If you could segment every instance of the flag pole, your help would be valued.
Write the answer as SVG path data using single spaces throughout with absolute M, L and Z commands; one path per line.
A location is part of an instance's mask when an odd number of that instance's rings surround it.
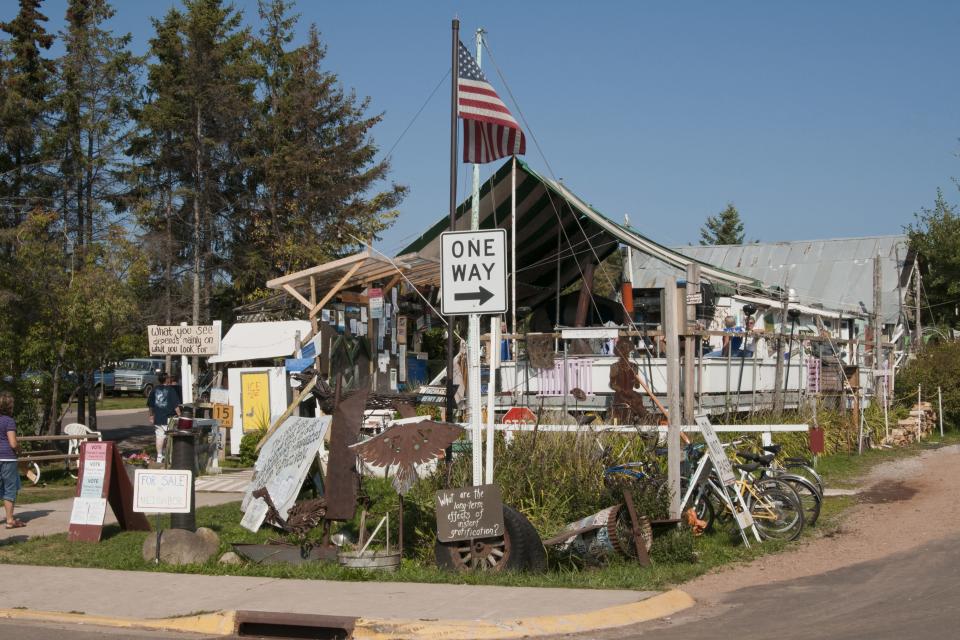
M 481 402 L 480 314 L 469 314 L 468 349 L 470 370 L 468 391 L 472 440 L 473 466 L 473 486 L 482 485 L 483 479 Z M 472 177 L 471 220 L 471 230 L 479 230 L 479 206 L 480 172 L 479 162 L 474 162 Z M 481 68 L 482 37 L 484 32 L 482 28 L 476 30 L 476 65 Z
M 450 178 L 449 201 L 449 230 L 454 232 L 456 223 L 456 216 L 457 150 L 457 85 L 459 74 L 458 55 L 459 33 L 459 19 L 452 19 L 452 55 L 450 145 Z M 447 315 L 447 323 L 446 410 L 445 420 L 450 423 L 455 421 L 455 392 L 453 380 L 455 336 L 454 327 L 455 317 Z M 448 465 L 452 463 L 452 446 L 446 448 L 445 460 Z
M 516 184 L 517 160 L 516 155 L 512 155 L 511 185 L 511 273 L 511 330 L 515 337 L 517 334 L 516 301 L 516 274 L 517 270 L 516 257 Z M 517 340 L 514 336 L 512 343 L 512 347 L 511 356 L 514 363 L 514 370 L 516 373 L 517 351 Z

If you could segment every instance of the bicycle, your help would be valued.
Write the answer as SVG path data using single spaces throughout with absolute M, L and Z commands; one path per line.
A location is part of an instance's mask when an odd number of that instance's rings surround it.
M 804 524 L 804 515 L 800 498 L 790 484 L 776 477 L 758 478 L 752 477 L 749 465 L 734 465 L 741 473 L 730 487 L 723 486 L 714 470 L 707 473 L 705 467 L 709 459 L 696 444 L 688 447 L 688 455 L 699 454 L 697 470 L 688 478 L 688 487 L 682 504 L 685 509 L 688 504 L 693 507 L 698 518 L 707 522 L 706 530 L 711 530 L 718 516 L 729 516 L 743 525 L 739 512 L 747 511 L 753 519 L 754 535 L 759 539 L 795 540 L 801 534 Z M 719 515 L 715 502 L 722 507 Z
M 772 468 L 784 470 L 795 475 L 801 476 L 815 486 L 822 499 L 824 492 L 824 484 L 822 478 L 807 459 L 799 457 L 787 457 L 781 462 L 777 457 L 782 450 L 782 445 L 776 444 L 762 446 L 763 450 L 774 456 L 771 462 Z
M 790 472 L 782 467 L 774 466 L 774 454 L 770 453 L 762 455 L 747 451 L 737 451 L 736 456 L 748 461 L 752 472 L 760 471 L 761 477 L 772 478 L 778 478 L 791 485 L 800 499 L 804 512 L 805 524 L 812 526 L 817 522 L 820 514 L 823 497 L 818 487 L 804 477 Z

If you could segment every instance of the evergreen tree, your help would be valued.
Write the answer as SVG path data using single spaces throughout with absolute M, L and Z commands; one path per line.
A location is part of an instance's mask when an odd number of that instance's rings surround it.
M 252 118 L 255 71 L 250 54 L 249 32 L 241 27 L 241 14 L 218 0 L 186 0 L 183 11 L 172 9 L 162 20 L 154 20 L 156 35 L 151 41 L 151 55 L 155 61 L 149 66 L 147 93 L 152 98 L 141 114 L 139 140 L 153 138 L 153 148 L 137 145 L 133 149 L 142 153 L 137 162 L 163 168 L 160 179 L 168 180 L 172 214 L 174 242 L 178 243 L 181 256 L 189 256 L 192 323 L 199 324 L 209 320 L 213 283 L 228 263 L 226 253 L 231 221 L 245 198 L 248 171 L 241 157 L 242 144 Z
M 66 50 L 59 62 L 58 86 L 53 102 L 58 112 L 50 146 L 59 161 L 59 184 L 57 202 L 63 217 L 63 228 L 74 237 L 78 248 L 89 244 L 104 230 L 111 202 L 121 195 L 122 184 L 118 176 L 125 146 L 131 130 L 130 117 L 134 110 L 138 92 L 136 73 L 140 61 L 129 52 L 130 35 L 114 36 L 103 24 L 114 15 L 114 9 L 104 0 L 70 0 L 66 13 L 67 27 L 60 36 Z
M 744 227 L 737 209 L 732 203 L 728 203 L 725 209 L 715 216 L 709 216 L 700 231 L 701 236 L 700 245 L 711 245 L 742 244 L 744 240 Z
M 255 50 L 260 67 L 260 108 L 250 163 L 257 178 L 257 198 L 249 215 L 237 218 L 232 280 L 241 295 L 248 296 L 256 292 L 270 278 L 342 256 L 363 242 L 373 240 L 390 225 L 407 188 L 392 183 L 382 192 L 369 194 L 387 175 L 389 167 L 387 160 L 375 161 L 377 149 L 369 134 L 383 115 L 367 115 L 369 101 L 341 88 L 337 75 L 321 67 L 327 51 L 315 26 L 311 26 L 306 45 L 288 50 L 296 21 L 285 0 L 275 0 L 258 5 L 263 27 Z
M 42 188 L 46 182 L 42 171 L 45 160 L 40 149 L 48 109 L 46 102 L 55 70 L 54 61 L 43 57 L 42 50 L 50 49 L 54 37 L 47 33 L 42 24 L 49 19 L 39 11 L 41 0 L 20 0 L 18 13 L 12 20 L 0 23 L 0 30 L 6 37 L 0 44 L 0 226 L 11 227 L 20 223 L 31 208 L 44 202 L 44 197 L 49 194 Z

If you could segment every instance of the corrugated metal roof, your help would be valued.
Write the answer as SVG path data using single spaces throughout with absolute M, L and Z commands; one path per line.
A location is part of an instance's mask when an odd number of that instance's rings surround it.
M 852 313 L 873 311 L 873 258 L 880 254 L 881 266 L 882 309 L 885 323 L 896 323 L 899 316 L 898 282 L 908 257 L 908 238 L 904 235 L 890 235 L 818 240 L 730 245 L 673 247 L 677 251 L 697 260 L 758 279 L 766 286 L 795 289 L 799 302 Z M 634 251 L 634 288 L 661 288 L 668 278 L 682 277 L 679 271 Z

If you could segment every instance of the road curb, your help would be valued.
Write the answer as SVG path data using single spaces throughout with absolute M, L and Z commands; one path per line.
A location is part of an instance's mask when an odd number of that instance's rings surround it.
M 529 617 L 495 622 L 468 620 L 377 620 L 362 618 L 357 620 L 353 638 L 360 640 L 389 640 L 405 638 L 415 638 L 423 640 L 477 640 L 579 633 L 626 626 L 668 616 L 693 606 L 695 602 L 691 596 L 681 590 L 671 590 L 638 602 L 574 614 Z
M 155 619 L 138 619 L 60 612 L 23 609 L 0 609 L 0 619 L 118 628 L 143 629 L 162 631 L 185 632 L 223 636 L 234 634 L 236 611 L 224 611 L 179 617 Z
M 626 626 L 671 615 L 695 605 L 692 597 L 680 590 L 671 590 L 638 602 L 574 614 L 529 617 L 500 621 L 458 620 L 409 620 L 362 618 L 357 619 L 353 637 L 358 640 L 418 639 L 423 640 L 477 640 L 577 633 Z M 0 609 L 0 619 L 50 623 L 193 633 L 220 636 L 232 635 L 236 631 L 237 611 L 229 610 L 181 617 L 154 619 L 138 619 L 23 609 Z

